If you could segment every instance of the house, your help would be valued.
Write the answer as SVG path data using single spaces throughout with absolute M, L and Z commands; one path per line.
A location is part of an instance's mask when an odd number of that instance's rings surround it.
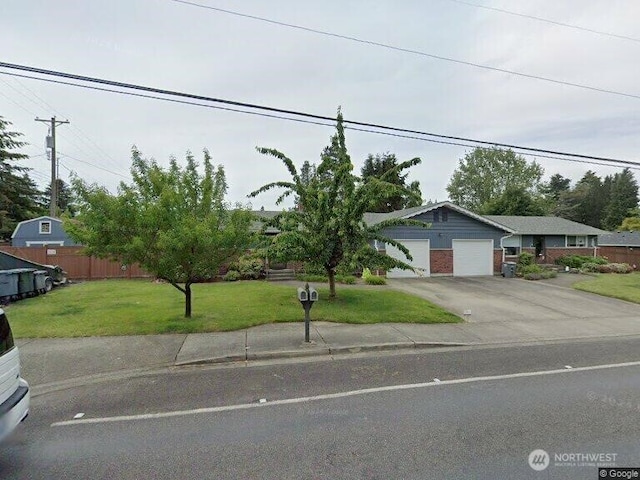
M 417 227 L 399 226 L 386 229 L 383 233 L 408 248 L 413 258 L 410 264 L 416 268 L 416 272 L 393 269 L 386 274 L 391 278 L 426 276 L 437 274 L 460 276 L 492 275 L 500 270 L 503 261 L 515 261 L 521 252 L 533 253 L 539 263 L 553 263 L 556 258 L 567 254 L 598 255 L 597 237 L 605 231 L 558 217 L 546 216 L 527 217 L 523 216 L 482 216 L 447 201 L 388 213 L 371 213 L 366 215 L 365 222 L 372 225 L 391 218 L 420 220 L 432 224 L 429 229 Z M 406 261 L 406 257 L 392 245 L 376 246 L 380 249 L 400 260 Z
M 600 248 L 600 255 L 606 257 L 611 263 L 626 263 L 630 265 L 635 269 L 640 266 L 640 232 L 634 231 L 620 231 L 616 232 L 607 232 L 598 236 L 598 244 Z
M 393 269 L 387 272 L 388 278 L 408 278 L 440 274 L 458 276 L 470 276 L 491 275 L 500 270 L 503 259 L 502 241 L 516 233 L 511 228 L 458 206 L 450 202 L 442 202 L 434 204 L 387 213 L 366 213 L 364 221 L 371 226 L 389 219 L 399 218 L 423 221 L 430 224 L 430 228 L 423 228 L 416 226 L 396 226 L 383 230 L 383 235 L 398 241 L 408 249 L 414 260 L 407 262 L 405 255 L 392 245 L 375 245 L 378 249 L 413 266 L 416 271 Z
M 523 252 L 533 253 L 539 263 L 553 263 L 558 257 L 571 254 L 593 256 L 599 255 L 598 248 L 598 237 L 608 232 L 594 227 L 554 216 L 499 216 L 489 215 L 485 217 L 513 230 L 516 234 L 504 240 L 503 244 L 506 256 L 516 256 Z
M 16 247 L 47 246 L 78 246 L 66 233 L 63 228 L 62 221 L 57 218 L 49 216 L 43 216 L 37 218 L 20 222 L 16 227 L 11 237 L 11 246 Z

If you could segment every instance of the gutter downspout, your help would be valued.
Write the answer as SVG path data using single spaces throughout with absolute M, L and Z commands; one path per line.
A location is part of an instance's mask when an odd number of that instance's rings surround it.
M 502 250 L 502 263 L 505 263 L 506 257 L 506 247 L 503 246 L 503 241 L 508 238 L 512 237 L 516 234 L 515 233 L 511 233 L 509 234 L 504 236 L 500 238 L 500 247 Z

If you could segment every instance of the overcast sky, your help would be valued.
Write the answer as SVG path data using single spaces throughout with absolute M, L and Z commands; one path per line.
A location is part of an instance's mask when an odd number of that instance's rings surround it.
M 333 117 L 340 105 L 346 119 L 443 134 L 640 162 L 640 100 L 531 79 L 322 35 L 165 0 L 2 0 L 0 8 L 1 61 Z M 637 39 L 623 39 L 560 26 L 448 0 L 326 0 L 320 1 L 194 0 L 201 4 L 478 64 L 640 96 L 640 3 L 635 0 L 468 0 L 478 4 Z M 0 75 L 0 115 L 13 123 L 13 129 L 23 133 L 32 177 L 43 187 L 51 175 L 44 144 L 48 126 L 33 119 L 55 117 L 72 122 L 57 129 L 61 179 L 68 181 L 70 170 L 115 192 L 119 181 L 129 182 L 130 150 L 133 145 L 165 166 L 172 154 L 181 160 L 189 149 L 199 156 L 204 147 L 226 168 L 230 201 L 248 202 L 246 194 L 268 182 L 289 179 L 280 161 L 256 153 L 255 146 L 276 147 L 300 165 L 306 160 L 316 163 L 334 128 L 89 90 Z M 446 183 L 468 148 L 347 130 L 347 146 L 358 171 L 368 153 L 394 152 L 400 160 L 422 157 L 422 164 L 411 171 L 410 180 L 419 180 L 424 200 L 446 200 Z M 590 168 L 603 176 L 621 169 L 539 158 L 547 177 L 557 172 L 576 181 Z M 275 194 L 264 194 L 250 201 L 254 208 L 274 209 Z

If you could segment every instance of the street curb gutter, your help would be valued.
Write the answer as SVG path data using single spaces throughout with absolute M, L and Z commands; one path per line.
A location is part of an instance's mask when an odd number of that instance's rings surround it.
M 315 350 L 299 351 L 301 350 L 283 351 L 276 351 L 253 353 L 248 353 L 244 355 L 232 355 L 217 357 L 213 357 L 182 361 L 173 363 L 177 366 L 201 365 L 264 360 L 270 360 L 328 356 L 380 351 L 404 350 L 437 348 L 456 347 L 464 347 L 472 345 L 468 343 L 442 342 L 402 342 L 398 343 L 390 343 L 367 345 L 356 345 L 336 347 L 324 346 Z

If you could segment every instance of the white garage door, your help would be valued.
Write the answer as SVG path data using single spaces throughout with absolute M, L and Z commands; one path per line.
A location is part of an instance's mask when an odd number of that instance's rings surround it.
M 413 259 L 412 261 L 408 261 L 405 255 L 398 249 L 390 244 L 386 246 L 386 254 L 404 262 L 419 270 L 415 272 L 410 270 L 392 269 L 387 273 L 387 278 L 414 278 L 428 276 L 430 275 L 430 252 L 429 239 L 425 240 L 399 240 L 409 251 Z
M 470 240 L 452 239 L 453 251 L 453 276 L 478 276 L 493 275 L 493 239 L 483 240 Z

